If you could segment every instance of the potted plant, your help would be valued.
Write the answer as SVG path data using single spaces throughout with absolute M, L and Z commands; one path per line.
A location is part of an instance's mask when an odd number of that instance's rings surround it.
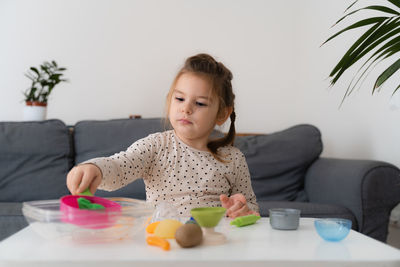
M 26 105 L 24 111 L 24 120 L 44 120 L 46 117 L 46 111 L 47 107 L 48 99 L 52 91 L 56 85 L 67 80 L 62 78 L 63 74 L 62 72 L 67 69 L 63 67 L 59 67 L 55 61 L 45 62 L 38 67 L 40 68 L 31 67 L 25 75 L 27 77 L 31 80 L 31 86 L 24 92 L 25 100 Z
M 352 3 L 345 11 L 345 15 L 336 22 L 333 27 L 346 18 L 362 10 L 373 10 L 379 12 L 379 15 L 363 19 L 339 31 L 326 40 L 323 45 L 341 34 L 350 30 L 366 26 L 370 26 L 365 31 L 354 43 L 348 50 L 330 73 L 332 87 L 338 80 L 352 65 L 361 60 L 365 61 L 358 70 L 349 84 L 341 102 L 352 93 L 356 87 L 360 88 L 365 79 L 374 69 L 380 63 L 389 65 L 383 72 L 379 74 L 372 88 L 372 94 L 377 91 L 380 91 L 382 85 L 388 80 L 393 78 L 393 74 L 397 72 L 400 68 L 400 56 L 397 54 L 400 50 L 400 0 L 387 0 L 387 5 L 375 5 L 367 6 L 362 8 L 354 9 L 354 5 L 359 1 L 357 0 Z M 400 84 L 393 89 L 392 95 L 397 92 L 400 87 Z M 395 60 L 388 63 L 388 58 Z

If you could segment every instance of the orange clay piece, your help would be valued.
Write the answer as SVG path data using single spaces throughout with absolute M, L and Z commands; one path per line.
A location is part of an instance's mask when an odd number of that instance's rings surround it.
M 158 221 L 154 222 L 150 224 L 146 227 L 146 232 L 150 234 L 153 234 L 156 228 L 160 222 L 161 221 Z
M 155 236 L 148 236 L 146 239 L 146 241 L 149 245 L 161 247 L 162 249 L 167 251 L 170 250 L 170 242 L 169 244 L 168 240 Z

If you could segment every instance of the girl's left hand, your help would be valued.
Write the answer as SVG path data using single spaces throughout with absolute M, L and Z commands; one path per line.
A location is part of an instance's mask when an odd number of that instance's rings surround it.
M 222 206 L 223 207 L 227 209 L 226 215 L 231 218 L 235 218 L 241 216 L 249 215 L 251 214 L 258 215 L 259 217 L 259 213 L 256 212 L 249 209 L 246 199 L 243 194 L 238 193 L 240 194 L 235 194 L 229 197 L 227 195 L 223 194 L 220 195 L 220 199 Z

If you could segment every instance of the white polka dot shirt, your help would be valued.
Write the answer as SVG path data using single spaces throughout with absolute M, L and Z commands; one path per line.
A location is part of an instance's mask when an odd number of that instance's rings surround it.
M 118 189 L 139 178 L 143 178 L 146 188 L 146 199 L 156 205 L 162 202 L 168 202 L 181 216 L 190 216 L 190 209 L 197 207 L 215 206 L 221 206 L 219 198 L 220 194 L 232 195 L 241 192 L 246 198 L 249 208 L 254 211 L 259 211 L 255 195 L 252 188 L 248 167 L 243 153 L 238 149 L 232 146 L 221 147 L 218 151 L 226 163 L 216 160 L 210 152 L 197 150 L 184 144 L 175 134 L 173 130 L 152 134 L 135 142 L 125 151 L 116 154 L 110 157 L 95 158 L 85 162 L 94 164 L 101 169 L 103 176 L 99 189 L 110 191 Z

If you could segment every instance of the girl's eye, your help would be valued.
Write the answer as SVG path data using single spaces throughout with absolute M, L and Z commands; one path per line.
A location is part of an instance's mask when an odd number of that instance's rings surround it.
M 197 105 L 203 107 L 203 106 L 207 106 L 207 104 L 199 102 L 196 102 Z
M 175 97 L 176 100 L 181 102 L 185 100 L 184 99 L 180 97 Z

